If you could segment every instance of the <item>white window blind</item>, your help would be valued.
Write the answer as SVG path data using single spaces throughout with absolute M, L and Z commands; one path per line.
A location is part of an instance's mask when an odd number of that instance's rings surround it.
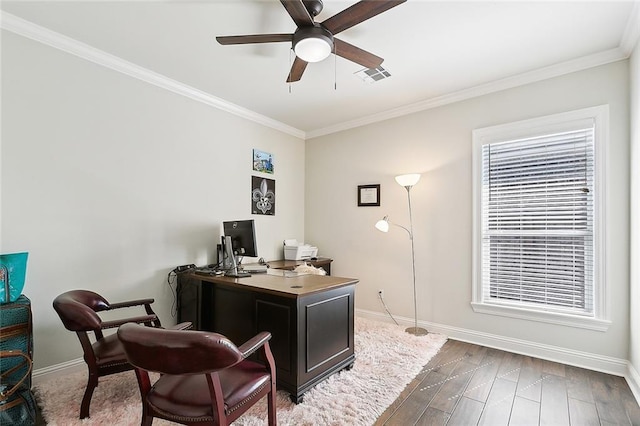
M 594 125 L 576 130 L 523 139 L 486 144 L 482 146 L 482 237 L 482 302 L 521 306 L 588 316 L 594 316 Z

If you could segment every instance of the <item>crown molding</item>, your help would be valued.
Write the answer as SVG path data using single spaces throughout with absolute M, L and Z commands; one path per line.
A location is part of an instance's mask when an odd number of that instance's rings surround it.
M 465 89 L 353 120 L 306 132 L 252 111 L 137 65 L 81 42 L 45 28 L 6 12 L 0 12 L 0 27 L 6 30 L 119 72 L 148 83 L 213 107 L 296 137 L 305 140 L 351 129 L 465 100 L 559 76 L 626 59 L 630 56 L 640 36 L 640 3 L 636 0 L 628 21 L 619 47 L 591 55 Z
M 625 59 L 629 56 L 620 48 L 615 48 L 606 51 L 527 72 L 447 94 L 364 117 L 335 125 L 307 132 L 306 138 L 309 139 L 334 133 L 422 111 L 496 92 L 575 72 Z
M 0 12 L 0 27 L 11 32 L 57 49 L 137 79 L 210 106 L 304 140 L 306 136 L 305 132 L 217 97 L 205 92 L 177 81 L 108 53 L 84 43 L 33 23 L 6 12 Z
M 640 37 L 640 1 L 634 0 L 632 9 L 624 32 L 621 40 L 620 47 L 626 56 L 629 57 L 632 53 Z
M 549 66 L 536 70 L 454 92 L 444 95 L 357 119 L 306 132 L 306 139 L 309 139 L 359 127 L 433 108 L 449 104 L 543 80 L 626 59 L 631 55 L 640 37 L 640 0 L 633 0 L 633 6 L 622 37 L 619 47 L 573 60 Z

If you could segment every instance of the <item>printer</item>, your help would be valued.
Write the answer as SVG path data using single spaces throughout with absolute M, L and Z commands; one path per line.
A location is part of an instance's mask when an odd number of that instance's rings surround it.
M 308 244 L 300 243 L 295 239 L 286 239 L 283 244 L 284 246 L 284 256 L 285 260 L 306 260 L 317 257 L 318 248 Z

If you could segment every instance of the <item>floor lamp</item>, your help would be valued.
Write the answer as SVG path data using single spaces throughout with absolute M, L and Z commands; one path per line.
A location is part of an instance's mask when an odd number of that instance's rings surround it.
M 415 261 L 415 254 L 413 234 L 412 214 L 410 190 L 419 180 L 421 176 L 420 174 L 404 174 L 395 177 L 396 182 L 402 186 L 407 190 L 410 224 L 410 229 L 400 225 L 390 222 L 388 216 L 386 216 L 375 224 L 377 229 L 383 232 L 388 232 L 390 224 L 397 226 L 405 230 L 408 234 L 411 242 L 412 260 L 413 286 L 414 310 L 414 327 L 410 327 L 405 330 L 407 333 L 419 336 L 429 334 L 426 329 L 418 327 L 417 320 L 417 301 L 416 284 Z

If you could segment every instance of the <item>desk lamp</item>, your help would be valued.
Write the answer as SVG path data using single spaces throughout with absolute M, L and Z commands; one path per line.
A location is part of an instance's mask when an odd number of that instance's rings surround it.
M 411 242 L 412 260 L 413 285 L 414 311 L 414 327 L 410 327 L 405 330 L 407 333 L 419 336 L 429 334 L 426 329 L 418 327 L 417 320 L 417 300 L 416 285 L 415 262 L 415 254 L 413 236 L 412 214 L 410 190 L 420 179 L 421 174 L 404 174 L 395 177 L 396 182 L 405 188 L 407 191 L 410 225 L 409 229 L 403 226 L 394 223 L 390 221 L 388 216 L 384 216 L 384 218 L 376 223 L 375 227 L 382 232 L 388 232 L 390 224 L 404 229 L 408 234 Z

